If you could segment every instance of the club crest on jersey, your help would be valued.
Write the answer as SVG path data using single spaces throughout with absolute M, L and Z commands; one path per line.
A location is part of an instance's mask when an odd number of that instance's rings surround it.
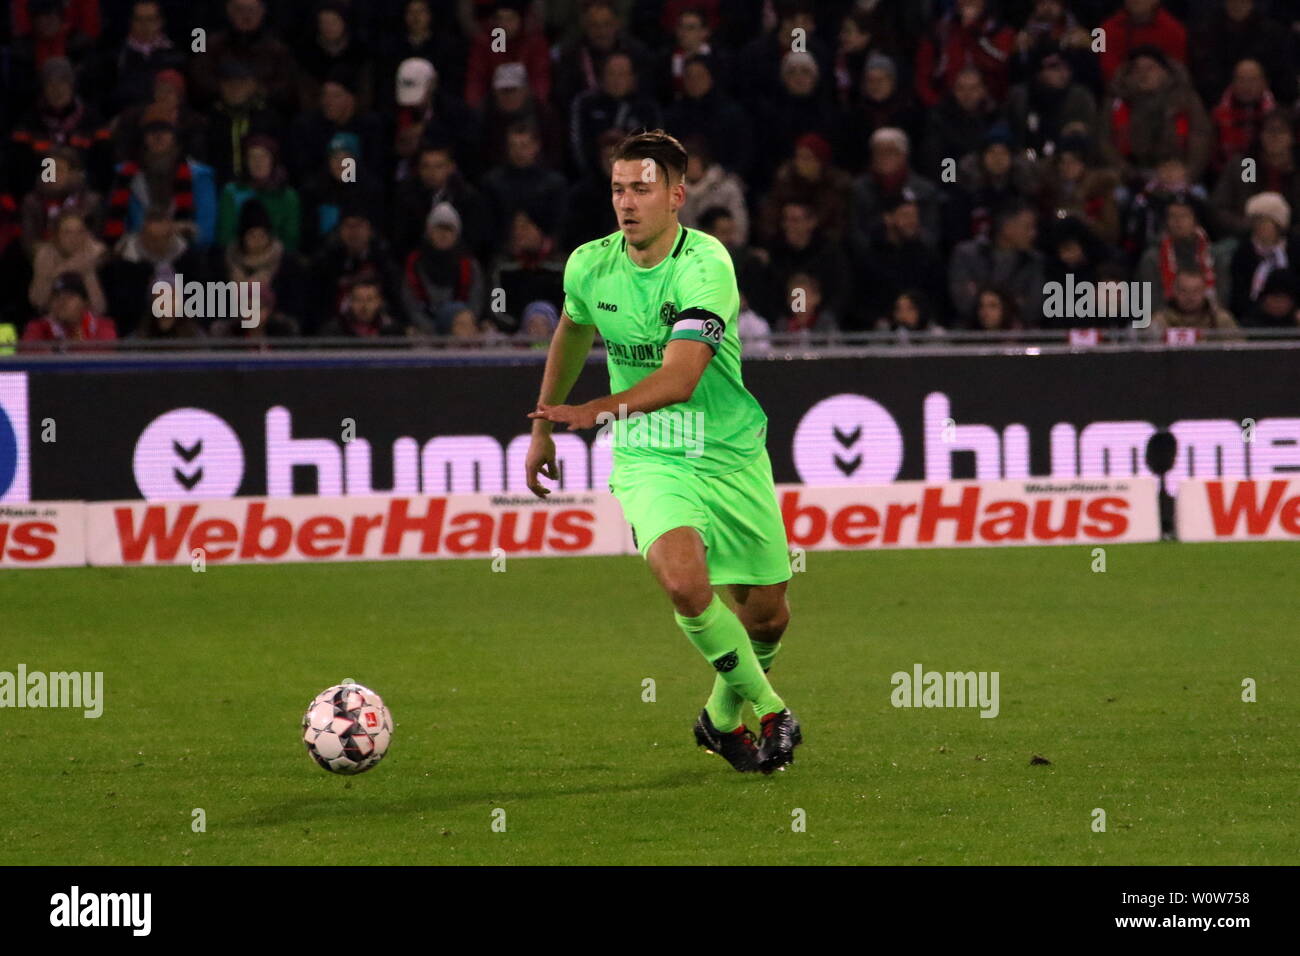
M 672 326 L 676 322 L 678 311 L 674 303 L 670 301 L 662 304 L 660 312 L 661 323 L 666 326 Z

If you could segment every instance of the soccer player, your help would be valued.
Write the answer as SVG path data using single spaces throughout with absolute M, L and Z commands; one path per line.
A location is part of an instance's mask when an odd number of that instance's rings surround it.
M 632 528 L 633 540 L 674 607 L 676 622 L 716 671 L 713 690 L 693 729 L 698 744 L 743 772 L 770 772 L 792 762 L 801 727 L 766 677 L 790 618 L 785 589 L 791 574 L 786 537 L 765 445 L 767 416 L 742 383 L 738 329 L 739 293 L 730 256 L 718 239 L 679 224 L 678 211 L 685 201 L 686 151 L 674 137 L 657 130 L 628 136 L 614 148 L 610 188 L 620 231 L 576 248 L 564 271 L 565 306 L 549 349 L 526 462 L 528 487 L 541 498 L 550 492 L 538 479 L 560 480 L 551 430 L 556 423 L 580 430 L 599 425 L 610 431 L 614 455 L 610 486 Z M 563 404 L 585 363 L 597 329 L 604 340 L 612 394 L 580 405 Z M 761 742 L 741 722 L 746 701 L 760 718 Z M 737 607 L 734 612 L 712 589 L 727 585 Z

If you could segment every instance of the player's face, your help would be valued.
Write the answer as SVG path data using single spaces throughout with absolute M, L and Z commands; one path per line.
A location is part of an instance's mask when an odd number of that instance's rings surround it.
M 627 241 L 636 247 L 642 247 L 652 242 L 668 228 L 676 225 L 676 212 L 684 200 L 684 187 L 681 183 L 669 184 L 665 171 L 651 160 L 617 160 L 612 166 L 611 181 L 613 205 L 620 228 Z

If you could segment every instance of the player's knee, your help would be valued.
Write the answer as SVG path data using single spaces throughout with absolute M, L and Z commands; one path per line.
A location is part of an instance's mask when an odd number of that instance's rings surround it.
M 706 579 L 702 580 L 690 575 L 667 575 L 663 581 L 663 586 L 676 611 L 684 616 L 695 617 L 703 614 L 712 602 L 714 594 Z
M 768 609 L 762 609 L 749 620 L 745 621 L 747 630 L 753 639 L 768 643 L 779 641 L 787 628 L 790 620 L 790 612 L 787 602 L 783 599 L 775 606 Z

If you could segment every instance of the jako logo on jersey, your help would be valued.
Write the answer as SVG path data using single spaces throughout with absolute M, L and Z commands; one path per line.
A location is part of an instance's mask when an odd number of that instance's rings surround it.
M 738 664 L 738 655 L 736 651 L 731 651 L 714 661 L 713 665 L 718 672 L 728 672 L 734 669 Z
M 670 326 L 674 324 L 676 320 L 678 312 L 677 308 L 673 302 L 669 301 L 662 304 L 660 312 L 662 325 Z
M 616 304 L 613 304 L 602 301 L 598 302 L 598 309 L 613 312 L 617 312 L 618 308 Z

